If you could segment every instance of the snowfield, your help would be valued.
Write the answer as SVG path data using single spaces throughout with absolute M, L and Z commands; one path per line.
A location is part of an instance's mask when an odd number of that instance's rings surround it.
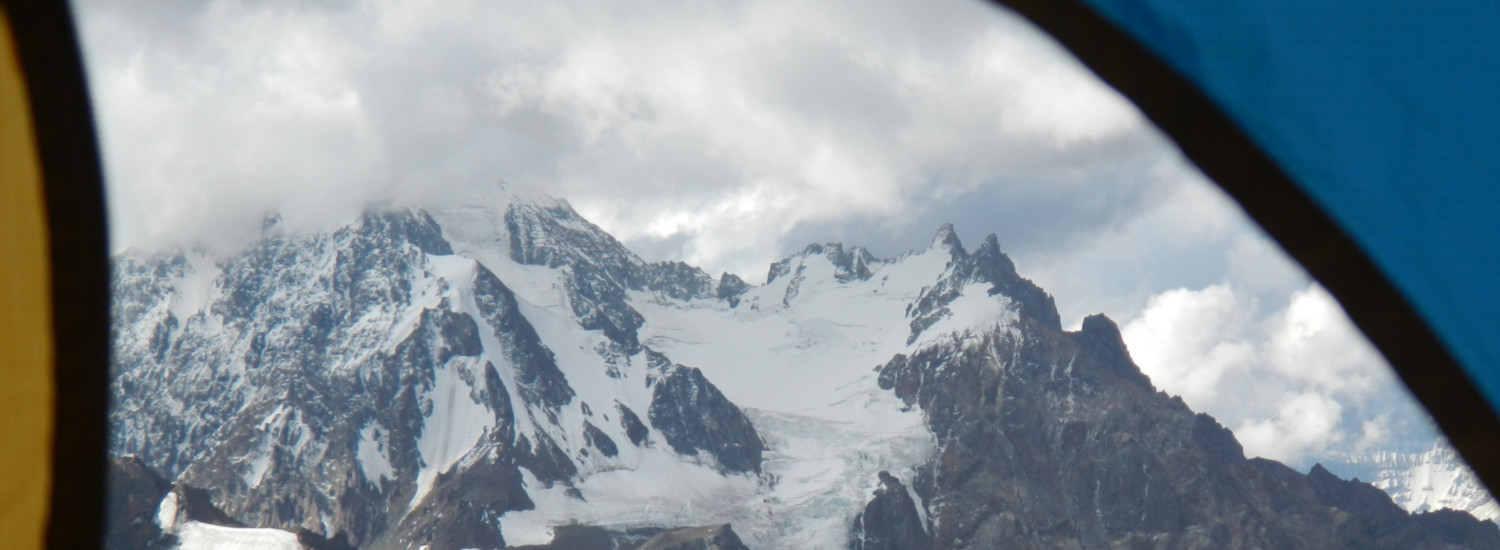
M 828 257 L 814 253 L 796 259 L 789 274 L 745 293 L 734 308 L 719 300 L 678 300 L 647 292 L 632 292 L 630 304 L 646 319 L 640 333 L 641 342 L 683 364 L 699 368 L 733 402 L 743 407 L 768 447 L 762 478 L 722 475 L 710 468 L 683 464 L 682 458 L 645 451 L 626 468 L 587 473 L 576 487 L 587 501 L 566 496 L 562 487 L 542 489 L 529 478 L 527 486 L 538 509 L 503 516 L 503 533 L 512 544 L 540 544 L 551 540 L 553 526 L 575 523 L 615 527 L 732 523 L 745 542 L 753 548 L 831 548 L 845 545 L 849 526 L 879 484 L 876 473 L 886 470 L 907 482 L 936 446 L 920 411 L 908 410 L 891 392 L 878 389 L 875 369 L 898 353 L 908 353 L 975 327 L 1004 328 L 1016 318 L 1007 298 L 987 295 L 988 285 L 971 285 L 949 308 L 951 313 L 909 345 L 908 308 L 926 288 L 948 274 L 952 252 L 941 245 L 877 266 L 869 279 L 840 281 Z M 644 410 L 650 396 L 627 377 L 603 389 L 587 381 L 609 379 L 571 369 L 597 362 L 588 333 L 580 340 L 576 321 L 556 317 L 558 290 L 533 274 L 512 287 L 527 304 L 522 306 L 586 403 L 621 398 L 636 410 Z M 495 272 L 521 276 L 526 268 L 492 256 Z
M 256 528 L 233 528 L 197 522 L 187 522 L 177 533 L 179 540 L 178 550 L 304 550 L 296 535 L 290 532 L 276 529 Z
M 1466 511 L 1480 519 L 1500 520 L 1500 506 L 1445 439 L 1437 439 L 1428 451 L 1417 453 L 1379 452 L 1364 456 L 1354 456 L 1330 466 L 1342 475 L 1359 478 L 1389 493 L 1396 504 L 1411 512 L 1428 512 L 1448 508 Z
M 998 340 L 1019 341 L 1038 327 L 1061 330 L 1052 297 L 1018 274 L 992 234 L 974 251 L 964 250 L 951 226 L 941 227 L 927 248 L 886 260 L 837 243 L 814 244 L 772 265 L 758 287 L 728 274 L 717 279 L 682 262 L 645 262 L 560 200 L 500 185 L 468 205 L 430 214 L 413 208 L 369 213 L 330 234 L 274 235 L 239 256 L 212 259 L 204 253 L 116 257 L 114 456 L 133 455 L 171 480 L 209 488 L 226 514 L 248 524 L 342 532 L 358 545 L 419 546 L 451 534 L 444 544 L 510 544 L 545 544 L 558 526 L 578 524 L 621 529 L 729 524 L 751 548 L 841 548 L 888 471 L 907 488 L 923 529 L 937 537 L 955 501 L 940 496 L 925 504 L 914 489 L 917 471 L 929 472 L 939 446 L 922 411 L 880 388 L 879 367 L 929 349 L 943 354 Z M 1375 457 L 1369 478 L 1409 510 L 1463 507 L 1482 517 L 1500 517 L 1500 508 L 1451 456 L 1437 449 L 1423 456 Z M 185 519 L 172 496 L 162 500 L 157 523 L 185 548 L 299 548 L 295 535 L 284 530 L 228 528 Z M 1071 420 L 1074 413 L 1074 364 L 1048 361 L 1047 379 L 1067 394 L 1049 419 Z M 907 389 L 953 373 L 941 365 L 901 384 Z M 981 368 L 1012 369 L 1002 357 Z

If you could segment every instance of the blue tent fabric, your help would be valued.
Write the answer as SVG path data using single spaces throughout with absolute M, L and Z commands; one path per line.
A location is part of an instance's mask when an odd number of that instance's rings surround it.
M 1356 242 L 1431 327 L 1495 410 L 1500 394 L 1500 286 L 1495 278 L 1500 272 L 1500 3 L 1472 0 L 1427 2 L 1330 0 L 1318 2 L 1272 0 L 1082 0 L 1195 85 L 1211 100 Z

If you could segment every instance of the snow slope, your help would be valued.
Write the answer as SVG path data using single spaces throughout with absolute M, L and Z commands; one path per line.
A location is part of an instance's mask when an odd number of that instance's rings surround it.
M 261 528 L 232 528 L 198 522 L 189 522 L 179 528 L 176 534 L 179 539 L 178 550 L 304 550 L 294 533 L 277 529 Z
M 509 514 L 503 519 L 507 536 L 534 543 L 551 539 L 546 526 L 572 522 L 616 526 L 730 522 L 751 547 L 827 548 L 844 545 L 849 524 L 878 483 L 876 474 L 883 469 L 909 481 L 917 465 L 927 460 L 935 444 L 919 411 L 910 410 L 876 383 L 876 367 L 899 353 L 910 353 L 952 335 L 1013 324 L 1016 314 L 1005 296 L 988 296 L 988 285 L 970 284 L 959 299 L 947 305 L 950 313 L 908 345 L 908 313 L 923 291 L 952 273 L 953 250 L 937 246 L 874 266 L 869 278 L 840 278 L 838 269 L 822 250 L 793 257 L 786 275 L 740 295 L 736 306 L 717 299 L 680 300 L 648 292 L 632 292 L 630 304 L 646 318 L 640 332 L 642 343 L 682 363 L 700 368 L 732 401 L 747 409 L 755 426 L 768 445 L 764 479 L 754 483 L 705 475 L 708 471 L 671 473 L 662 469 L 669 463 L 643 462 L 631 472 L 595 473 L 577 486 L 586 495 L 610 495 L 583 502 L 543 493 L 535 511 Z M 560 364 L 573 363 L 560 351 Z
M 1389 493 L 1396 504 L 1409 511 L 1424 512 L 1447 508 L 1469 512 L 1478 519 L 1500 520 L 1500 505 L 1445 439 L 1438 439 L 1429 450 L 1419 453 L 1380 452 L 1365 456 L 1352 457 L 1329 467 L 1343 476 L 1361 479 Z
M 556 198 L 502 186 L 464 207 L 433 213 L 412 210 L 369 214 L 332 234 L 276 237 L 240 257 L 212 259 L 199 255 L 118 258 L 117 351 L 116 455 L 136 454 L 171 478 L 209 488 L 227 513 L 249 524 L 348 534 L 357 545 L 417 546 L 445 533 L 492 535 L 510 545 L 547 544 L 557 526 L 579 524 L 621 529 L 729 523 L 751 548 L 840 548 L 887 471 L 907 487 L 923 519 L 929 511 L 912 487 L 939 447 L 925 412 L 880 387 L 880 367 L 921 352 L 966 350 L 996 338 L 1021 341 L 1024 326 L 1061 332 L 1050 296 L 1017 274 L 993 236 L 970 254 L 948 225 L 940 229 L 928 248 L 885 260 L 836 243 L 815 244 L 771 266 L 764 285 L 752 286 L 728 274 L 718 281 L 684 263 L 646 263 Z M 1374 481 L 1411 510 L 1458 505 L 1500 516 L 1500 508 L 1451 468 L 1452 459 L 1410 458 Z M 188 522 L 174 527 L 188 548 L 284 547 L 287 531 L 235 529 Z M 1064 372 L 1068 415 L 1074 399 L 1071 360 Z
M 627 303 L 645 319 L 638 332 L 641 344 L 684 365 L 699 368 L 734 403 L 744 408 L 768 447 L 762 477 L 724 475 L 708 465 L 693 465 L 676 456 L 651 452 L 667 446 L 656 438 L 640 450 L 624 445 L 619 460 L 584 466 L 574 487 L 547 487 L 528 476 L 526 485 L 537 509 L 505 514 L 502 531 L 513 545 L 550 541 L 552 526 L 575 523 L 617 527 L 733 522 L 738 533 L 753 547 L 836 547 L 844 544 L 848 526 L 878 484 L 877 473 L 885 469 L 907 480 L 935 446 L 920 414 L 877 386 L 875 368 L 899 353 L 909 353 L 952 334 L 1002 327 L 1015 321 L 1015 309 L 1004 296 L 988 296 L 989 284 L 970 284 L 937 323 L 909 344 L 911 307 L 929 287 L 952 274 L 956 240 L 936 239 L 931 248 L 888 261 L 869 258 L 868 276 L 850 276 L 830 259 L 839 245 L 814 246 L 784 262 L 784 274 L 729 301 L 710 297 L 679 299 L 662 292 L 631 291 Z M 504 252 L 513 242 L 503 209 L 472 206 L 434 214 L 458 254 L 476 259 L 506 281 L 583 402 L 597 410 L 614 399 L 640 412 L 650 405 L 650 393 L 630 372 L 639 372 L 633 356 L 623 377 L 598 377 L 600 334 L 578 330 L 578 320 L 563 314 L 569 296 L 557 271 L 520 264 Z M 545 197 L 525 196 L 503 188 L 494 190 L 491 204 L 533 203 L 539 209 L 566 205 Z M 562 437 L 575 442 L 579 434 L 569 432 Z M 574 489 L 587 500 L 566 495 Z
M 164 531 L 177 537 L 176 550 L 304 550 L 294 533 L 278 529 L 229 527 L 181 519 L 178 507 L 178 495 L 175 491 L 168 493 L 159 505 L 156 518 L 158 526 Z

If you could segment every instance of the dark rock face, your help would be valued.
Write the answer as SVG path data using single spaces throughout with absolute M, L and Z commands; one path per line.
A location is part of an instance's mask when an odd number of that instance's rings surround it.
M 440 475 L 433 489 L 413 512 L 403 517 L 392 531 L 397 535 L 371 547 L 378 548 L 413 548 L 427 545 L 432 550 L 456 550 L 468 548 L 495 550 L 505 547 L 500 527 L 500 518 L 506 511 L 534 509 L 534 504 L 522 488 L 522 477 L 515 464 L 502 462 L 484 461 L 459 471 Z
M 616 409 L 619 415 L 622 426 L 625 430 L 632 444 L 639 446 L 644 442 L 649 435 L 650 431 L 642 422 L 636 413 L 621 403 L 616 402 Z
M 170 483 L 133 456 L 110 460 L 108 475 L 107 521 L 104 545 L 105 550 L 168 550 L 177 547 L 179 542 L 175 534 L 162 531 L 159 521 L 166 520 L 172 527 L 192 522 L 243 529 L 245 524 L 231 517 L 212 503 L 208 491 L 190 485 Z M 341 533 L 331 538 L 300 528 L 295 534 L 302 546 L 310 550 L 358 550 L 348 542 L 346 534 Z M 171 513 L 166 517 L 158 518 L 159 511 Z M 170 506 L 162 502 L 171 499 Z
M 689 300 L 713 296 L 717 291 L 713 279 L 701 269 L 679 261 L 652 263 L 645 271 L 644 288 L 678 300 Z
M 1018 276 L 1013 262 L 1000 249 L 997 238 L 992 234 L 987 237 L 985 242 L 973 255 L 966 252 L 950 225 L 945 224 L 934 239 L 934 245 L 946 248 L 951 255 L 948 273 L 936 283 L 924 289 L 908 313 L 911 331 L 907 343 L 913 343 L 927 329 L 949 314 L 947 306 L 962 295 L 964 287 L 972 283 L 988 283 L 990 287 L 987 292 L 990 296 L 1001 295 L 1011 300 L 1020 316 L 1031 319 L 1054 331 L 1061 331 L 1060 319 L 1053 298 L 1029 280 Z
M 556 364 L 554 355 L 541 344 L 535 329 L 520 312 L 514 293 L 486 268 L 478 266 L 474 281 L 475 301 L 488 324 L 494 328 L 494 336 L 511 352 L 520 375 L 517 390 L 526 401 L 544 403 L 553 411 L 572 400 L 575 394 Z
M 544 545 L 528 545 L 511 547 L 515 550 L 615 550 L 621 547 L 616 539 L 617 534 L 600 527 L 577 525 L 567 525 L 556 528 L 551 542 Z
M 653 537 L 640 546 L 638 550 L 748 550 L 729 524 L 711 526 L 682 528 L 663 532 Z
M 589 445 L 593 447 L 601 453 L 608 457 L 613 457 L 618 455 L 619 451 L 615 443 L 610 437 L 597 427 L 585 420 L 584 429 L 584 436 Z
M 1115 366 L 1114 375 L 1137 385 L 1149 391 L 1155 390 L 1149 379 L 1133 364 L 1116 323 L 1103 315 L 1095 314 L 1085 318 L 1080 329 L 1075 338 L 1083 353 L 1098 359 L 1101 364 Z
M 1306 476 L 1268 460 L 1247 460 L 1231 433 L 1205 414 L 1194 414 L 1180 400 L 1155 391 L 1129 358 L 1113 322 L 1101 316 L 1090 317 L 1076 334 L 1054 330 L 1054 316 L 1024 316 L 1017 330 L 935 344 L 909 356 L 899 355 L 879 369 L 879 385 L 926 413 L 927 424 L 938 439 L 939 454 L 918 472 L 914 485 L 929 511 L 930 544 L 916 539 L 907 519 L 870 523 L 871 510 L 886 511 L 897 499 L 880 493 L 866 510 L 863 541 L 902 541 L 910 548 L 962 549 L 997 548 L 1045 549 L 1050 548 L 1286 548 L 1290 549 L 1385 548 L 1500 548 L 1492 539 L 1500 533 L 1468 517 L 1447 527 L 1427 527 L 1422 516 L 1409 516 L 1373 486 L 1339 480 L 1319 468 Z
M 510 205 L 504 215 L 506 227 L 510 237 L 510 256 L 518 263 L 551 267 L 574 266 L 584 264 L 596 267 L 599 275 L 613 280 L 622 287 L 634 286 L 632 280 L 646 264 L 606 232 L 580 216 L 564 201 L 554 205 L 543 205 L 522 203 Z
M 739 301 L 739 297 L 749 290 L 750 286 L 742 279 L 738 276 L 726 272 L 722 274 L 719 282 L 716 288 L 716 294 L 719 299 L 727 301 L 731 307 L 737 307 Z
M 635 292 L 676 300 L 724 300 L 734 308 L 751 287 L 728 273 L 716 281 L 684 263 L 646 263 L 563 204 L 512 204 L 504 216 L 512 260 L 552 268 L 563 299 L 540 315 L 484 265 L 456 256 L 431 217 L 416 211 L 373 213 L 331 234 L 271 237 L 240 255 L 208 266 L 195 254 L 121 256 L 115 263 L 114 457 L 109 548 L 161 548 L 173 542 L 154 528 L 157 503 L 170 494 L 179 520 L 285 528 L 310 548 L 504 548 L 500 516 L 536 507 L 528 490 L 551 488 L 586 503 L 580 472 L 617 471 L 645 452 L 688 461 L 711 456 L 724 474 L 761 473 L 765 444 L 748 418 L 697 369 L 677 364 L 639 340 L 644 317 L 629 304 Z M 907 482 L 887 474 L 853 523 L 847 546 L 858 549 L 1243 548 L 1500 548 L 1500 529 L 1457 512 L 1408 515 L 1369 485 L 1342 481 L 1318 467 L 1306 476 L 1275 462 L 1247 458 L 1229 430 L 1162 393 L 1135 367 L 1113 321 L 1090 316 L 1078 332 L 1062 332 L 1052 298 L 1017 272 L 992 235 L 971 255 L 945 226 L 927 253 L 947 255 L 946 269 L 917 294 L 896 337 L 922 343 L 878 366 L 878 384 L 922 413 L 939 446 Z M 669 530 L 658 526 L 624 532 L 580 525 L 561 528 L 548 548 L 745 548 L 728 525 Z M 860 248 L 816 244 L 771 267 L 770 279 L 786 286 L 783 305 L 792 302 L 814 262 L 829 261 L 839 282 L 867 281 L 886 263 Z M 949 335 L 929 334 L 955 300 L 975 286 L 1009 305 L 1016 325 Z M 642 389 L 651 394 L 624 393 L 595 395 L 599 387 Z M 592 359 L 598 364 L 559 364 L 559 357 Z M 203 297 L 182 292 L 201 281 Z M 430 429 L 441 439 L 418 443 Z
M 185 484 L 174 484 L 169 494 L 175 498 L 176 517 L 174 524 L 181 524 L 189 521 L 228 527 L 243 528 L 245 524 L 231 517 L 213 503 L 208 491 Z
M 347 534 L 341 532 L 330 538 L 306 529 L 299 529 L 296 533 L 299 543 L 308 550 L 359 550 L 349 542 Z
M 425 253 L 436 255 L 452 255 L 453 251 L 450 244 L 443 238 L 438 224 L 426 212 L 379 212 L 367 215 L 364 219 L 365 230 L 371 233 L 388 235 L 398 240 L 410 243 Z
M 567 269 L 566 283 L 571 307 L 585 329 L 599 330 L 619 344 L 628 356 L 640 350 L 637 332 L 645 320 L 628 303 L 627 291 L 650 291 L 681 300 L 714 298 L 714 280 L 700 269 L 681 262 L 647 263 L 628 250 L 612 236 L 581 217 L 564 202 L 550 206 L 514 204 L 505 213 L 506 229 L 510 236 L 510 256 L 517 263 Z
M 846 250 L 841 243 L 827 243 L 823 244 L 811 244 L 798 253 L 772 264 L 768 270 L 767 285 L 786 280 L 785 292 L 781 300 L 782 306 L 790 306 L 800 293 L 803 284 L 807 279 L 808 262 L 826 260 L 834 269 L 834 279 L 839 282 L 861 281 L 870 279 L 874 269 L 887 261 L 876 258 L 862 247 L 856 247 Z M 731 307 L 737 305 L 737 301 L 731 301 Z
M 863 247 L 852 247 L 846 251 L 842 243 L 828 243 L 824 244 L 810 244 L 797 254 L 772 264 L 767 274 L 767 284 L 792 273 L 795 260 L 801 257 L 821 255 L 827 258 L 835 267 L 835 278 L 843 283 L 852 280 L 868 280 L 872 274 L 872 267 L 884 261 L 876 258 Z
M 518 437 L 513 456 L 516 464 L 532 472 L 548 487 L 561 483 L 567 484 L 577 473 L 577 467 L 571 460 L 566 452 L 546 433 L 538 433 L 533 440 L 523 435 Z
M 881 486 L 875 490 L 874 498 L 855 519 L 850 531 L 848 549 L 853 550 L 900 550 L 930 548 L 933 543 L 918 512 L 916 503 L 911 497 L 906 486 L 888 472 L 882 471 L 879 475 Z
M 750 422 L 739 409 L 735 406 L 695 368 L 674 365 L 655 383 L 649 417 L 652 423 L 679 454 L 694 455 L 701 450 L 712 454 L 724 469 L 735 472 L 760 472 L 764 444 Z
M 579 438 L 565 408 L 592 418 L 513 291 L 485 266 L 454 254 L 434 219 L 419 210 L 368 213 L 346 227 L 324 234 L 278 235 L 273 223 L 265 240 L 237 255 L 210 261 L 202 254 L 120 255 L 115 262 L 112 455 L 138 457 L 139 465 L 193 490 L 181 494 L 185 514 L 201 504 L 253 526 L 292 530 L 307 546 L 379 548 L 501 548 L 500 516 L 534 506 L 520 480 L 523 468 L 543 487 L 572 487 L 585 460 L 592 469 L 615 468 L 624 441 L 649 449 L 654 425 L 623 405 L 584 426 Z M 760 439 L 740 412 L 700 376 L 675 379 L 666 370 L 673 363 L 636 341 L 641 317 L 627 302 L 629 291 L 650 292 L 674 300 L 716 299 L 713 279 L 681 262 L 647 264 L 568 208 L 513 204 L 504 217 L 511 240 L 511 256 L 522 263 L 555 267 L 578 326 L 607 336 L 597 347 L 600 375 L 618 379 L 634 376 L 686 392 L 715 412 L 707 419 L 671 416 L 673 449 L 690 454 L 708 452 L 730 471 L 759 470 Z M 121 496 L 114 516 L 147 528 L 160 494 L 139 474 L 118 473 Z M 455 444 L 418 449 L 426 430 L 454 430 L 449 414 L 464 414 L 466 425 L 484 424 Z M 159 534 L 119 525 L 117 540 L 155 540 Z M 724 435 L 707 431 L 719 425 L 732 428 Z
M 1060 320 L 1053 298 L 1030 280 L 1020 277 L 1013 262 L 1001 251 L 997 237 L 993 234 L 989 234 L 982 245 L 969 257 L 969 261 L 963 265 L 966 271 L 965 275 L 975 280 L 988 282 L 994 286 L 987 292 L 992 296 L 999 294 L 1009 297 L 1019 305 L 1021 315 L 1033 319 L 1054 330 L 1061 330 Z
M 642 272 L 647 265 L 611 236 L 579 216 L 566 206 L 548 207 L 529 205 L 512 205 L 504 216 L 511 242 L 510 253 L 512 259 L 521 264 L 570 269 L 566 282 L 572 310 L 586 329 L 603 331 L 609 338 L 624 345 L 629 354 L 640 348 L 636 332 L 645 321 L 628 303 L 627 289 L 643 288 Z
M 1336 522 L 1335 535 L 1346 547 L 1378 550 L 1416 548 L 1500 548 L 1500 531 L 1491 521 L 1479 522 L 1467 513 L 1445 510 L 1427 513 L 1409 514 L 1394 503 L 1386 493 L 1368 484 L 1340 479 L 1316 464 L 1305 478 L 1319 504 L 1335 510 Z
M 153 471 L 134 456 L 109 461 L 108 465 L 105 538 L 104 545 L 105 550 L 151 550 L 171 548 L 176 542 L 161 532 L 156 517 L 160 501 L 171 490 L 171 483 Z
M 1493 521 L 1476 521 L 1470 513 L 1448 509 L 1436 511 L 1417 514 L 1413 516 L 1423 529 L 1433 534 L 1449 547 L 1472 548 L 1491 548 L 1500 547 L 1500 541 L 1497 541 L 1497 527 Z M 1428 542 L 1429 547 L 1444 547 Z M 1392 543 L 1391 548 L 1398 547 Z
M 426 254 L 452 252 L 432 219 L 421 212 L 375 213 L 330 234 L 268 239 L 235 259 L 207 267 L 220 271 L 212 281 L 220 298 L 209 303 L 209 311 L 179 320 L 156 286 L 203 273 L 183 256 L 158 261 L 126 257 L 116 261 L 116 316 L 139 325 L 157 319 L 159 339 L 139 344 L 117 331 L 114 383 L 119 404 L 113 412 L 113 453 L 139 456 L 142 462 L 178 481 L 205 489 L 203 501 L 222 504 L 229 515 L 256 525 L 306 530 L 324 536 L 322 517 L 328 518 L 356 544 L 364 545 L 388 529 L 387 508 L 402 511 L 416 489 L 410 473 L 372 483 L 361 475 L 356 451 L 362 428 L 376 429 L 386 443 L 385 455 L 396 472 L 417 472 L 421 462 L 413 441 L 431 404 L 421 396 L 433 387 L 436 368 L 472 360 L 482 348 L 475 318 L 444 308 L 422 310 L 411 333 L 389 351 L 360 349 L 386 334 L 361 331 L 361 319 L 391 316 L 410 306 L 412 281 L 422 279 Z M 485 388 L 492 401 L 509 401 L 505 388 L 498 383 Z M 527 335 L 518 328 L 509 337 L 522 359 Z

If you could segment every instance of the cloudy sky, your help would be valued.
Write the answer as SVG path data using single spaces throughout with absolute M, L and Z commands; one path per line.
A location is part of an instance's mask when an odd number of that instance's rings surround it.
M 266 213 L 279 212 L 293 229 L 318 230 L 343 223 L 371 204 L 441 205 L 464 201 L 476 187 L 503 180 L 559 195 L 648 259 L 677 259 L 758 282 L 772 261 L 813 241 L 844 241 L 890 256 L 926 244 L 940 223 L 952 221 L 969 244 L 995 232 L 1022 272 L 1056 296 L 1065 325 L 1102 311 L 1121 324 L 1134 357 L 1157 385 L 1233 428 L 1248 451 L 1303 467 L 1331 453 L 1426 446 L 1432 434 L 1381 361 L 1326 293 L 1312 283 L 1130 105 L 1029 24 L 987 5 L 963 1 L 566 1 L 326 2 L 80 0 L 76 3 L 104 145 L 115 250 L 199 245 L 229 250 L 254 238 Z

